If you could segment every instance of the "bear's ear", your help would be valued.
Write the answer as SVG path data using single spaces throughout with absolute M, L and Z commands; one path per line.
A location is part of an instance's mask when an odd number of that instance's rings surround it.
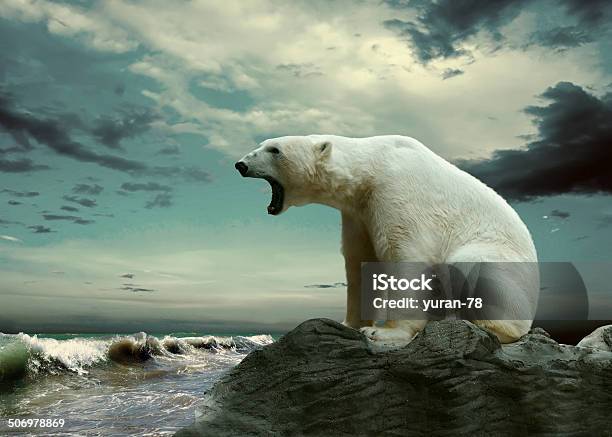
M 326 140 L 315 144 L 315 151 L 321 158 L 325 158 L 329 156 L 331 154 L 332 144 L 331 142 Z

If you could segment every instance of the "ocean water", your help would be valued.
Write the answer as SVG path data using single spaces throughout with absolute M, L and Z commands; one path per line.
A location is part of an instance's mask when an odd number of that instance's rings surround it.
M 170 435 L 194 421 L 196 408 L 204 393 L 226 372 L 241 361 L 251 351 L 275 340 L 269 335 L 204 336 L 186 333 L 169 335 L 149 335 L 142 333 L 131 335 L 93 335 L 84 336 L 72 334 L 50 336 L 0 333 L 0 435 L 62 435 L 66 436 L 101 435 Z M 32 427 L 10 428 L 8 419 L 64 419 L 64 427 Z

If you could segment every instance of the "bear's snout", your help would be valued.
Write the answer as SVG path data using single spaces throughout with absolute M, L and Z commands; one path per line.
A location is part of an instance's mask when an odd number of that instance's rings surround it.
M 237 163 L 236 161 L 235 167 L 240 173 L 243 177 L 247 175 L 246 174 L 248 171 L 248 167 L 244 162 L 240 161 L 238 161 Z

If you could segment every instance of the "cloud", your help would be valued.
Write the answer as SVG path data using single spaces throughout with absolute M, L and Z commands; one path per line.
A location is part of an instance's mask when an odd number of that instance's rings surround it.
M 96 200 L 81 197 L 65 195 L 62 198 L 67 201 L 71 202 L 76 203 L 84 207 L 91 208 L 98 206 Z
M 393 17 L 418 23 L 414 9 L 398 11 L 378 2 L 351 3 L 351 14 L 346 14 L 346 4 L 342 2 L 325 3 L 324 13 L 301 2 L 246 2 L 228 7 L 220 3 L 188 2 L 177 8 L 168 2 L 157 2 L 153 8 L 143 3 L 118 0 L 93 8 L 92 15 L 121 29 L 143 49 L 136 52 L 125 74 L 135 76 L 143 98 L 149 99 L 155 113 L 172 115 L 154 125 L 175 134 L 194 134 L 206 137 L 206 145 L 234 157 L 242 155 L 264 138 L 287 134 L 325 132 L 351 136 L 365 136 L 395 132 L 418 138 L 448 158 L 512 146 L 517 131 L 527 127 L 525 117 L 516 111 L 527 99 L 547 85 L 563 79 L 579 83 L 596 83 L 601 74 L 597 56 L 582 56 L 578 51 L 546 62 L 522 50 L 489 57 L 476 64 L 461 66 L 466 76 L 440 84 L 440 75 L 446 67 L 458 67 L 445 64 L 424 68 L 409 46 L 381 23 Z M 125 171 L 131 175 L 180 177 L 192 181 L 209 181 L 207 172 L 171 169 L 155 171 L 150 166 L 143 170 Z M 312 66 L 324 75 L 308 75 L 307 69 L 296 76 L 287 69 L 276 69 L 278 65 Z M 505 121 L 494 125 L 485 121 L 489 114 Z M 538 71 L 528 82 L 522 79 L 523 71 Z M 83 14 L 83 8 L 64 3 L 65 7 Z M 533 29 L 524 27 L 521 18 L 522 39 Z M 457 50 L 470 49 L 468 41 L 457 46 Z M 468 17 L 477 13 L 478 8 L 466 8 Z M 103 89 L 112 95 L 114 80 Z M 450 102 L 457 102 L 465 111 L 459 111 Z M 202 27 L 201 16 L 206 16 L 208 25 Z M 218 43 L 219 34 L 224 35 L 222 48 Z M 506 14 L 509 9 L 501 7 L 500 14 Z
M 590 238 L 590 236 L 588 235 L 583 235 L 581 236 L 576 237 L 572 240 L 575 241 L 579 241 L 584 240 Z
M 145 208 L 149 209 L 156 208 L 167 208 L 173 205 L 172 198 L 171 194 L 167 193 L 159 193 L 152 199 L 146 203 Z
M 47 233 L 56 232 L 51 229 L 51 228 L 41 225 L 31 225 L 33 226 L 28 226 L 28 228 L 33 230 L 33 233 Z
M 532 33 L 525 47 L 533 45 L 539 45 L 545 48 L 553 48 L 561 51 L 576 47 L 593 42 L 600 38 L 608 38 L 607 33 L 603 25 L 611 20 L 612 10 L 612 3 L 606 0 L 583 1 L 579 0 L 558 0 L 559 4 L 564 8 L 567 16 L 573 18 L 575 24 L 555 27 L 548 29 L 539 30 Z
M 441 0 L 437 2 L 414 2 L 414 7 L 418 13 L 416 22 L 397 19 L 386 20 L 383 24 L 389 29 L 393 30 L 401 37 L 409 41 L 415 52 L 416 56 L 423 64 L 439 58 L 452 58 L 471 54 L 462 44 L 482 31 L 487 32 L 497 43 L 503 39 L 500 28 L 514 20 L 520 12 L 526 0 L 504 0 L 493 2 L 486 0 Z M 406 6 L 397 2 L 390 2 L 395 6 Z M 407 7 L 412 7 L 412 1 Z
M 91 184 L 78 184 L 73 187 L 72 192 L 76 194 L 97 195 L 99 195 L 104 189 L 103 187 L 97 184 L 89 185 Z
M 323 74 L 317 66 L 311 63 L 302 63 L 298 64 L 294 63 L 288 64 L 280 64 L 276 66 L 276 69 L 290 74 L 297 78 L 305 78 L 315 76 L 322 76 Z
M 43 218 L 48 221 L 70 221 L 76 224 L 86 225 L 90 224 L 95 223 L 95 221 L 81 218 L 82 217 L 68 215 L 48 214 L 43 214 Z
M 460 69 L 456 69 L 448 68 L 442 72 L 442 79 L 445 80 L 464 74 L 464 71 Z
M 99 142 L 108 147 L 113 149 L 117 149 L 121 148 L 121 141 L 127 138 L 131 138 L 141 134 L 150 129 L 152 123 L 160 118 L 159 115 L 154 114 L 148 109 L 131 109 L 122 112 L 120 117 L 100 117 L 95 123 L 91 131 L 94 136 Z
M 487 34 L 493 42 L 492 48 L 496 49 L 505 39 L 501 29 L 516 19 L 522 11 L 537 3 L 524 0 L 504 0 L 492 2 L 487 0 L 452 0 L 403 2 L 395 0 L 387 0 L 386 3 L 399 10 L 417 10 L 417 20 L 407 21 L 396 19 L 385 20 L 384 25 L 409 42 L 419 60 L 425 64 L 437 59 L 455 58 L 461 56 L 471 56 L 471 46 L 475 45 L 472 40 L 481 33 Z M 612 4 L 605 0 L 586 1 L 576 0 L 556 0 L 556 5 L 552 2 L 540 2 L 539 14 L 549 14 L 550 7 L 561 6 L 567 20 L 573 20 L 576 24 L 539 30 L 530 34 L 527 42 L 522 46 L 525 48 L 537 45 L 547 48 L 557 48 L 562 50 L 578 46 L 594 41 L 596 37 L 604 36 L 598 29 L 609 20 Z
M 612 226 L 612 214 L 604 214 L 603 216 L 598 219 L 598 228 L 600 229 L 607 228 Z
M 0 124 L 16 141 L 24 143 L 24 139 L 31 137 L 39 143 L 47 146 L 58 154 L 70 157 L 79 161 L 96 163 L 102 166 L 126 172 L 136 172 L 146 170 L 146 166 L 139 162 L 111 155 L 99 154 L 87 149 L 79 143 L 73 140 L 63 128 L 62 123 L 58 120 L 39 118 L 32 114 L 16 111 L 13 99 L 6 95 L 0 94 Z
M 15 237 L 7 235 L 0 235 L 0 239 L 7 241 L 20 243 L 23 241 Z
M 66 205 L 64 205 L 59 209 L 71 212 L 77 212 L 80 210 L 77 208 L 72 206 Z
M 0 159 L 0 172 L 13 173 L 23 173 L 35 171 L 46 170 L 50 169 L 50 167 L 46 165 L 35 164 L 32 160 L 26 158 L 22 159 L 12 160 L 4 159 Z
M 125 191 L 135 192 L 136 191 L 162 191 L 167 192 L 172 191 L 172 187 L 154 182 L 140 183 L 131 183 L 123 183 L 120 188 Z
M 343 288 L 347 286 L 347 283 L 343 282 L 334 282 L 336 283 L 328 284 L 313 284 L 305 285 L 304 288 L 318 288 L 322 289 L 333 288 Z
M 569 212 L 556 209 L 555 209 L 550 212 L 549 216 L 554 217 L 556 217 L 562 219 L 566 219 L 570 217 L 571 215 Z
M 58 154 L 80 161 L 94 163 L 104 167 L 138 176 L 146 175 L 170 177 L 181 177 L 188 181 L 210 181 L 210 174 L 202 169 L 191 167 L 166 167 L 162 166 L 150 167 L 145 163 L 112 155 L 97 153 L 87 148 L 80 143 L 72 139 L 65 127 L 65 121 L 60 118 L 38 117 L 30 112 L 24 112 L 17 110 L 13 98 L 0 92 L 0 125 L 19 143 L 25 148 L 31 148 L 29 137 L 41 144 L 45 145 Z
M 12 196 L 22 198 L 26 197 L 27 198 L 36 197 L 40 195 L 40 193 L 35 191 L 28 191 L 22 192 L 14 190 L 8 189 L 1 189 L 0 193 L 7 193 Z
M 164 177 L 182 177 L 184 180 L 192 182 L 208 182 L 212 181 L 211 174 L 203 169 L 191 166 L 181 167 L 182 166 L 172 167 L 157 166 L 149 169 L 145 174 Z
M 15 146 L 11 147 L 3 148 L 0 148 L 0 155 L 4 155 L 6 154 L 23 152 L 23 148 Z
M 125 85 L 123 84 L 118 84 L 114 87 L 113 91 L 116 95 L 121 96 L 123 96 L 125 92 Z
M 119 276 L 122 278 L 127 278 L 131 279 L 134 278 L 135 275 L 132 273 L 126 273 Z
M 0 218 L 0 225 L 4 226 L 11 225 L 25 225 L 21 222 L 17 221 L 7 220 Z
M 157 291 L 155 289 L 145 288 L 139 286 L 134 284 L 123 284 L 123 286 L 119 288 L 121 290 L 133 292 L 153 292 Z
M 7 203 L 10 205 L 14 206 L 19 205 L 20 205 L 23 203 L 18 201 L 13 200 L 9 200 Z
M 161 149 L 157 152 L 157 155 L 178 155 L 182 152 L 180 152 L 180 148 L 176 145 L 170 145 L 172 146 L 168 146 Z
M 533 45 L 538 45 L 544 47 L 554 48 L 562 50 L 579 46 L 594 41 L 594 37 L 587 31 L 577 26 L 563 26 L 545 30 L 540 30 L 531 34 L 528 42 L 524 47 L 526 48 Z
M 540 96 L 551 103 L 544 106 L 528 106 L 524 112 L 532 116 L 538 131 L 538 139 L 527 144 L 527 148 L 516 150 L 496 150 L 488 160 L 465 160 L 456 162 L 460 167 L 482 180 L 508 199 L 515 200 L 531 200 L 538 197 L 568 193 L 583 194 L 605 193 L 612 194 L 612 173 L 609 168 L 612 156 L 612 94 L 608 93 L 599 98 L 577 85 L 567 82 L 561 82 L 548 89 Z
M 28 23 L 43 22 L 50 33 L 77 38 L 95 49 L 110 52 L 121 53 L 135 49 L 138 45 L 136 41 L 132 40 L 123 29 L 117 27 L 103 14 L 97 13 L 95 9 L 85 10 L 80 7 L 53 2 L 34 0 L 4 0 L 0 5 L 0 17 L 17 20 Z
M 560 2 L 566 9 L 567 15 L 576 16 L 581 23 L 588 26 L 599 26 L 607 23 L 607 19 L 612 11 L 612 4 L 607 0 L 591 0 L 587 1 L 581 0 L 560 0 Z

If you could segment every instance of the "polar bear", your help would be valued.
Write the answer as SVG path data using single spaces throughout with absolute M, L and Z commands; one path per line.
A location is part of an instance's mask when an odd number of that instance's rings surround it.
M 342 251 L 344 256 L 347 281 L 347 299 L 345 325 L 360 330 L 372 341 L 391 342 L 409 342 L 425 325 L 428 320 L 391 320 L 378 327 L 373 320 L 361 320 L 361 263 L 371 261 L 391 262 L 412 261 L 433 264 L 463 262 L 505 262 L 536 263 L 536 251 L 528 229 L 508 203 L 493 190 L 477 179 L 442 158 L 413 138 L 396 135 L 355 138 L 327 135 L 280 137 L 266 140 L 236 163 L 235 167 L 243 177 L 262 178 L 271 184 L 272 198 L 267 210 L 270 215 L 279 215 L 290 207 L 314 203 L 326 205 L 340 210 L 342 225 Z M 525 314 L 535 314 L 539 289 L 536 272 L 502 275 L 496 279 L 497 299 L 519 320 L 477 320 L 473 322 L 491 331 L 504 343 L 512 342 L 529 331 L 533 318 L 525 320 Z

